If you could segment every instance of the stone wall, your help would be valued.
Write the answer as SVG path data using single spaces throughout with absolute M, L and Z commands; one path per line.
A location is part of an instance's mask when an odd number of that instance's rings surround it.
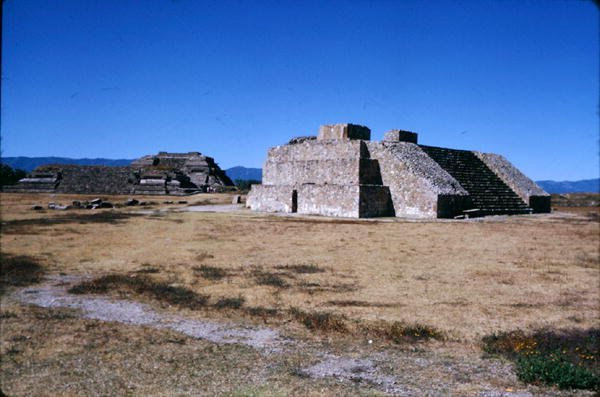
M 340 140 L 322 141 L 311 140 L 300 143 L 273 147 L 269 149 L 267 155 L 267 161 L 271 161 L 275 163 L 279 163 L 291 161 L 303 161 L 333 159 L 346 159 L 369 158 L 369 153 L 365 142 L 357 140 L 350 141 L 346 140 Z
M 262 185 L 252 185 L 251 191 L 248 194 L 246 200 L 246 206 L 256 211 L 269 212 L 280 212 L 289 213 L 293 211 L 292 200 L 294 187 L 289 185 Z
M 298 185 L 310 183 L 331 184 L 338 184 L 345 185 L 350 184 L 369 183 L 377 178 L 377 163 L 367 159 L 336 159 L 297 161 L 277 162 L 270 160 L 264 163 L 262 183 L 268 185 L 273 184 Z
M 56 189 L 56 193 L 101 194 L 129 194 L 133 193 L 133 187 L 138 181 L 130 167 L 87 166 L 75 166 L 63 165 L 61 166 L 55 166 L 61 176 L 60 181 Z
M 254 185 L 247 199 L 247 205 L 254 210 L 292 212 L 348 217 L 384 216 L 393 215 L 389 189 L 382 184 L 379 162 L 370 158 L 365 139 L 370 137 L 370 130 L 365 127 L 348 124 L 321 127 L 318 139 L 294 139 L 287 145 L 271 148 L 263 168 L 263 185 Z
M 351 217 L 358 218 L 360 214 L 360 204 L 359 199 L 360 189 L 359 185 L 302 185 L 298 187 L 298 212 L 304 214 L 310 214 L 341 217 Z
M 389 142 L 408 142 L 416 144 L 418 143 L 418 134 L 413 132 L 409 131 L 395 129 L 389 131 L 385 133 L 383 140 Z

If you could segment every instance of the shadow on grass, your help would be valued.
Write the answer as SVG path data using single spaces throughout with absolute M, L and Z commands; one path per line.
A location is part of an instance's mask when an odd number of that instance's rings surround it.
M 300 264 L 298 265 L 284 265 L 276 266 L 276 269 L 283 270 L 289 270 L 295 273 L 302 274 L 308 274 L 321 273 L 326 271 L 314 264 Z
M 210 297 L 209 295 L 198 294 L 193 291 L 186 288 L 172 286 L 163 282 L 157 282 L 146 276 L 142 275 L 134 275 L 130 276 L 114 274 L 101 277 L 90 281 L 86 281 L 78 284 L 69 289 L 68 292 L 75 294 L 121 292 L 132 292 L 148 296 L 158 301 L 167 303 L 190 309 L 197 309 L 205 307 Z
M 307 282 L 303 281 L 296 285 L 301 291 L 311 295 L 318 293 L 330 292 L 333 293 L 344 293 L 357 291 L 360 287 L 355 283 L 346 283 L 326 284 L 322 284 L 315 282 Z
M 263 222 L 282 222 L 287 223 L 310 224 L 321 224 L 344 225 L 364 225 L 362 226 L 376 225 L 382 223 L 381 221 L 369 219 L 367 220 L 356 220 L 349 218 L 325 218 L 320 219 L 314 218 L 297 218 L 289 216 L 270 216 L 264 218 Z
M 347 333 L 348 329 L 345 323 L 345 317 L 341 315 L 329 312 L 307 312 L 293 306 L 289 311 L 290 315 L 298 321 L 302 323 L 307 329 L 316 330 L 327 332 Z
M 224 269 L 218 267 L 206 265 L 201 265 L 199 266 L 195 266 L 191 268 L 196 272 L 199 272 L 202 277 L 209 280 L 220 280 L 227 276 L 228 272 Z
M 327 305 L 342 307 L 382 307 L 380 308 L 397 307 L 402 306 L 401 304 L 391 303 L 375 303 L 363 301 L 355 300 L 331 300 L 326 302 Z
M 5 291 L 8 286 L 25 286 L 40 282 L 45 272 L 44 267 L 38 263 L 36 259 L 26 256 L 16 256 L 4 253 L 0 254 L 0 295 L 4 295 Z
M 275 308 L 268 308 L 262 307 L 258 306 L 260 307 L 249 307 L 244 310 L 246 313 L 252 316 L 261 318 L 265 321 L 270 318 L 280 317 L 279 316 L 279 310 Z
M 428 340 L 432 339 L 439 340 L 446 340 L 446 335 L 441 331 L 434 327 L 418 323 L 411 324 L 402 322 L 394 321 L 396 322 L 378 322 L 361 324 L 360 328 L 364 334 L 370 337 L 380 338 L 388 340 L 398 344 L 411 343 L 423 340 Z
M 215 308 L 220 309 L 239 309 L 243 306 L 245 302 L 245 298 L 241 296 L 237 296 L 239 297 L 231 298 L 222 298 L 217 301 L 214 305 Z
M 256 284 L 261 285 L 268 286 L 272 286 L 280 288 L 288 287 L 289 285 L 281 276 L 275 273 L 271 273 L 257 270 L 253 272 Z
M 0 232 L 6 234 L 32 234 L 32 228 L 69 224 L 108 224 L 113 225 L 122 223 L 131 218 L 145 216 L 145 214 L 130 213 L 126 213 L 111 211 L 98 211 L 98 212 L 79 214 L 68 214 L 54 217 L 30 219 L 23 219 L 0 222 Z

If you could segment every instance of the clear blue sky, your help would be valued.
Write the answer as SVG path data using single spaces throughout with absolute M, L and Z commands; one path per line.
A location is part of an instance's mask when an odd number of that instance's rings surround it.
M 416 130 L 423 144 L 501 153 L 533 179 L 569 180 L 599 177 L 599 11 L 592 1 L 432 1 L 350 0 L 344 1 L 60 0 L 4 0 L 3 23 L 2 98 L 2 155 L 131 158 L 162 151 L 200 151 L 215 158 L 223 168 L 239 165 L 261 167 L 269 147 L 285 143 L 292 136 L 315 134 L 320 124 L 350 122 L 369 126 L 376 141 L 390 128 Z

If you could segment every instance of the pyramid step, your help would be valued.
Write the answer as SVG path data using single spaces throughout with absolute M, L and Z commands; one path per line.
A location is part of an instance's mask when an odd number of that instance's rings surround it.
M 420 146 L 426 153 L 444 169 L 458 181 L 469 194 L 474 205 L 480 213 L 500 214 L 505 213 L 528 213 L 532 211 L 523 200 L 478 158 L 473 152 L 425 146 Z

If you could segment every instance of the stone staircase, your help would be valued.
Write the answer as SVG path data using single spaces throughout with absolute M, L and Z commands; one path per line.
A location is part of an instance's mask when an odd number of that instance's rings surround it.
M 421 149 L 426 153 L 461 184 L 464 189 L 468 191 L 473 204 L 472 211 L 466 208 L 466 213 L 474 212 L 478 215 L 519 214 L 527 214 L 532 212 L 531 208 L 471 151 L 450 149 L 420 145 Z

